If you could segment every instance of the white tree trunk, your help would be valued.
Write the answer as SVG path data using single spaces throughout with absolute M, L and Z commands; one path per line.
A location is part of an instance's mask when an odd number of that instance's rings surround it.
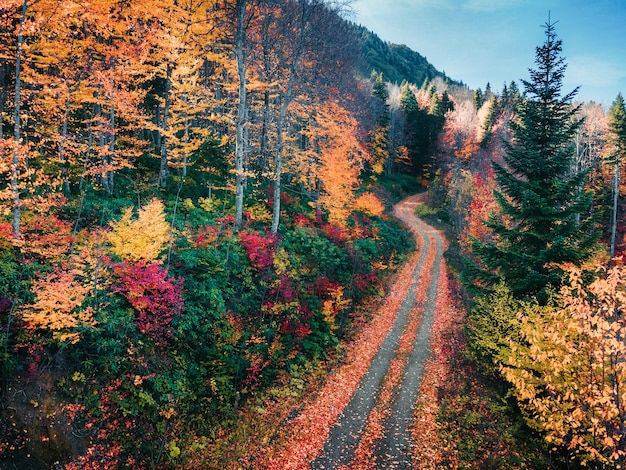
M 21 201 L 19 189 L 19 147 L 21 143 L 21 64 L 23 44 L 23 31 L 28 4 L 28 0 L 24 0 L 22 8 L 18 33 L 16 59 L 14 110 L 14 145 L 11 169 L 11 186 L 13 194 L 13 213 L 12 230 L 15 238 L 20 238 L 21 212 Z
M 236 122 L 235 165 L 235 227 L 240 228 L 242 223 L 245 177 L 244 171 L 245 147 L 245 127 L 247 122 L 246 117 L 247 95 L 247 81 L 246 74 L 247 68 L 245 47 L 246 33 L 245 19 L 247 0 L 239 0 L 236 4 L 237 24 L 235 53 L 236 57 L 238 78 L 239 83 L 238 92 L 238 102 Z

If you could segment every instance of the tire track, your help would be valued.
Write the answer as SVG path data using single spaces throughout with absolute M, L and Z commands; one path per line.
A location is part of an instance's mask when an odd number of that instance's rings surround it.
M 370 413 L 374 407 L 379 389 L 398 348 L 399 342 L 411 311 L 415 306 L 416 291 L 421 273 L 425 269 L 432 269 L 432 275 L 422 322 L 414 348 L 390 417 L 387 421 L 385 437 L 376 450 L 380 461 L 380 468 L 407 468 L 410 437 L 408 429 L 412 408 L 418 393 L 420 379 L 424 366 L 424 362 L 430 353 L 429 344 L 430 330 L 434 313 L 439 267 L 443 250 L 441 239 L 433 229 L 415 217 L 412 211 L 420 199 L 419 195 L 407 199 L 396 206 L 396 214 L 415 234 L 421 247 L 420 256 L 411 275 L 411 284 L 404 298 L 392 327 L 382 344 L 357 390 L 331 430 L 323 451 L 309 466 L 313 469 L 332 469 L 347 465 L 351 462 Z M 433 266 L 425 266 L 425 261 L 432 250 L 435 250 L 434 262 Z
M 409 428 L 415 405 L 418 396 L 421 377 L 424 371 L 425 363 L 431 354 L 430 345 L 430 334 L 433 323 L 439 286 L 438 282 L 440 274 L 443 247 L 443 243 L 438 233 L 420 220 L 413 216 L 414 220 L 412 226 L 421 233 L 428 236 L 431 244 L 435 243 L 435 258 L 432 268 L 431 282 L 428 288 L 427 299 L 423 310 L 421 323 L 414 345 L 397 398 L 392 407 L 392 414 L 384 424 L 385 436 L 375 447 L 376 468 L 395 469 L 408 469 L 412 468 L 410 453 L 411 435 Z M 414 208 L 415 204 L 408 206 Z

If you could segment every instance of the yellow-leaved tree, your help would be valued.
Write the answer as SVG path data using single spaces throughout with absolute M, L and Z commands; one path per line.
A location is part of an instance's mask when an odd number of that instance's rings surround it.
M 121 258 L 132 261 L 155 261 L 163 251 L 170 239 L 171 227 L 165 217 L 163 202 L 155 198 L 146 205 L 138 210 L 137 218 L 133 218 L 133 208 L 129 207 L 124 210 L 120 221 L 110 223 L 112 230 L 109 234 L 108 240 L 112 246 L 111 251 Z
M 626 458 L 626 266 L 619 265 L 598 273 L 598 278 L 587 286 L 582 268 L 569 267 L 569 285 L 563 288 L 558 304 L 545 307 L 530 305 L 520 314 L 521 331 L 526 344 L 512 344 L 510 358 L 502 368 L 503 374 L 513 385 L 513 391 L 532 426 L 544 432 L 549 442 L 565 446 L 580 455 L 582 462 L 623 469 Z

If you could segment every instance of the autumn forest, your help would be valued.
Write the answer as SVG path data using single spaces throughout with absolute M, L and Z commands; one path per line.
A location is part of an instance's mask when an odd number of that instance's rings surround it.
M 577 100 L 577 90 L 561 89 L 567 66 L 555 23 L 548 22 L 527 79 L 474 90 L 438 71 L 417 52 L 382 40 L 352 20 L 349 0 L 1 0 L 0 9 L 0 469 L 181 469 L 388 468 L 387 458 L 405 459 L 399 468 L 623 468 L 626 463 L 626 287 L 623 166 L 626 155 L 626 106 L 620 93 L 610 107 Z M 331 446 L 345 416 L 364 412 L 351 398 L 363 396 L 369 376 L 378 378 L 354 441 L 347 455 Z M 401 433 L 403 456 L 388 457 L 389 423 L 409 412 L 411 425 Z M 407 379 L 412 362 L 424 368 L 412 383 Z M 414 392 L 401 408 L 408 383 Z M 393 338 L 393 355 L 382 353 Z

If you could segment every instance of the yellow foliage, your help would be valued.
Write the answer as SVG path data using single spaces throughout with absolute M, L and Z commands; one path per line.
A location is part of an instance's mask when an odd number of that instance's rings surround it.
M 343 287 L 339 286 L 336 288 L 330 289 L 328 293 L 330 299 L 325 300 L 323 303 L 322 314 L 326 323 L 327 323 L 332 331 L 338 328 L 335 322 L 336 315 L 349 308 L 352 299 L 345 299 L 344 294 Z
M 185 210 L 189 211 L 195 208 L 195 206 L 193 202 L 190 198 L 186 198 L 183 202 L 183 204 L 182 205 Z
M 198 200 L 199 206 L 204 210 L 209 213 L 213 213 L 217 211 L 222 205 L 221 201 L 213 197 L 209 198 L 201 197 Z
M 268 208 L 266 204 L 258 203 L 248 206 L 244 210 L 244 212 L 247 212 L 251 220 L 260 222 L 265 223 L 270 223 L 272 220 L 272 212 Z
M 170 457 L 174 459 L 180 456 L 181 450 L 175 441 L 171 441 L 168 446 L 169 452 Z
M 362 212 L 368 215 L 373 216 L 380 216 L 384 211 L 384 206 L 375 194 L 367 192 L 357 198 L 354 203 L 354 209 Z
M 120 220 L 111 224 L 112 230 L 109 234 L 108 239 L 112 246 L 111 251 L 119 257 L 133 261 L 152 261 L 158 258 L 170 238 L 171 227 L 165 218 L 163 203 L 157 199 L 153 199 L 144 207 L 139 209 L 137 218 L 133 220 L 133 211 L 132 207 L 125 209 Z
M 389 131 L 389 126 L 382 127 L 378 126 L 374 132 L 372 140 L 371 170 L 376 175 L 380 175 L 384 172 L 390 153 L 388 149 Z
M 72 376 L 71 379 L 71 380 L 75 382 L 84 383 L 86 382 L 86 378 L 85 374 L 81 372 L 75 371 Z
M 597 269 L 598 279 L 588 285 L 583 269 L 570 267 L 569 283 L 561 290 L 560 305 L 545 306 L 528 305 L 521 316 L 522 331 L 526 344 L 511 349 L 511 355 L 502 370 L 532 425 L 545 433 L 548 441 L 577 450 L 585 461 L 612 467 L 625 459 L 626 436 L 622 432 L 626 419 L 626 386 L 626 324 L 623 313 L 626 308 L 626 266 L 615 266 L 607 270 Z
M 273 264 L 276 274 L 280 276 L 281 275 L 288 272 L 291 268 L 291 264 L 289 260 L 289 256 L 286 250 L 281 247 L 276 252 L 274 257 Z
M 334 307 L 334 304 L 332 300 L 325 300 L 323 304 L 322 313 L 325 321 L 329 326 L 331 330 L 336 330 L 337 326 L 335 323 L 335 317 L 337 313 Z

